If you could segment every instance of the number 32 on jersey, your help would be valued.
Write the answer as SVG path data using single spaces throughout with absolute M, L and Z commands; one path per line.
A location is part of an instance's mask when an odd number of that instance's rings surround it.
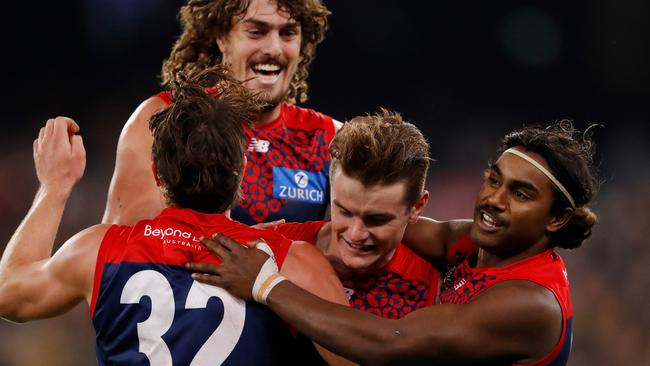
M 172 355 L 170 349 L 162 338 L 173 325 L 176 305 L 172 286 L 164 275 L 154 270 L 142 270 L 132 275 L 126 283 L 121 294 L 120 303 L 125 304 L 138 304 L 143 297 L 149 297 L 151 304 L 151 312 L 148 318 L 137 324 L 137 332 L 139 343 L 139 352 L 145 354 L 151 365 L 164 366 L 172 366 Z M 191 365 L 221 364 L 225 361 L 237 344 L 241 336 L 244 326 L 246 314 L 245 302 L 231 295 L 221 288 L 203 284 L 193 281 L 184 303 L 184 309 L 195 309 L 206 308 L 210 297 L 216 297 L 222 301 L 224 309 L 224 315 L 223 319 L 215 331 L 211 334 L 192 359 Z

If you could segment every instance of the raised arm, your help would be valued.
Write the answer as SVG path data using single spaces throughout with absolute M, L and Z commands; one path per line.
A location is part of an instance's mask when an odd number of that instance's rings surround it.
M 161 98 L 154 96 L 143 102 L 134 112 L 125 125 L 120 136 L 117 147 L 115 168 L 108 193 L 107 204 L 102 222 L 112 224 L 133 225 L 139 220 L 152 218 L 159 214 L 164 207 L 164 202 L 152 173 L 151 151 L 153 142 L 153 138 L 148 126 L 150 117 L 167 106 Z
M 561 312 L 559 304 L 551 292 L 533 283 L 525 281 L 511 281 L 496 285 L 467 305 L 438 305 L 417 310 L 398 320 L 385 319 L 357 310 L 322 300 L 288 281 L 283 281 L 269 291 L 267 305 L 282 318 L 308 337 L 334 352 L 362 364 L 403 364 L 427 362 L 465 364 L 485 364 L 527 362 L 538 360 L 551 351 L 561 337 Z M 261 265 L 269 257 L 260 251 L 235 246 L 224 237 L 217 237 L 218 242 L 207 240 L 203 241 L 223 259 L 216 276 L 211 277 L 212 282 L 245 299 L 252 299 L 251 290 Z
M 69 118 L 59 117 L 48 120 L 33 145 L 35 165 L 40 185 L 31 208 L 8 243 L 0 262 L 0 316 L 15 321 L 22 321 L 54 315 L 64 311 L 83 299 L 85 290 L 79 281 L 78 270 L 85 264 L 84 260 L 88 253 L 79 250 L 72 239 L 70 244 L 64 246 L 54 258 L 50 259 L 56 235 L 66 203 L 74 185 L 82 176 L 85 165 L 85 152 L 81 138 L 73 134 L 79 131 L 78 125 Z M 87 233 L 77 238 L 87 240 Z M 97 234 L 96 228 L 89 234 Z
M 436 267 L 440 268 L 446 258 L 447 249 L 453 244 L 469 232 L 472 223 L 471 219 L 463 220 L 438 221 L 427 217 L 420 216 L 415 224 L 409 224 L 406 229 L 402 242 L 421 257 L 426 259 Z

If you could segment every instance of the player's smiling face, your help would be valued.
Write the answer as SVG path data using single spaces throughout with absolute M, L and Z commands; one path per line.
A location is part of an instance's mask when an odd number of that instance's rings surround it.
M 234 77 L 241 81 L 245 81 L 245 87 L 264 92 L 266 100 L 274 106 L 284 101 L 300 60 L 301 34 L 301 26 L 284 11 L 279 11 L 276 2 L 269 0 L 252 0 L 244 16 L 233 19 L 233 26 L 231 30 L 225 37 L 219 38 L 217 42 L 223 55 L 222 63 L 228 66 Z
M 474 242 L 487 251 L 494 254 L 505 256 L 511 256 L 523 252 L 547 239 L 546 232 L 557 230 L 553 225 L 553 217 L 550 212 L 554 194 L 552 184 L 544 174 L 531 164 L 518 156 L 506 153 L 502 155 L 498 162 L 487 169 L 485 173 L 485 179 L 477 199 L 471 233 Z M 538 154 L 530 152 L 525 153 L 550 170 L 544 159 Z
M 345 275 L 363 275 L 374 272 L 385 266 L 392 257 L 397 246 L 400 242 L 410 218 L 417 217 L 416 208 L 408 208 L 404 202 L 406 187 L 404 182 L 386 185 L 378 185 L 371 187 L 366 187 L 359 181 L 346 175 L 340 168 L 334 171 L 331 180 L 331 212 L 332 236 L 330 245 L 326 252 L 338 272 Z

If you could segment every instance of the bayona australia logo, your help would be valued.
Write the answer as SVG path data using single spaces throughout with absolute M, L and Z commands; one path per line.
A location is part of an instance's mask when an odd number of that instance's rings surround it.
M 163 244 L 172 245 L 178 245 L 188 247 L 197 250 L 203 250 L 205 249 L 200 243 L 197 237 L 193 233 L 170 227 L 164 228 L 155 228 L 147 224 L 144 229 L 144 236 L 156 237 L 162 240 Z
M 273 167 L 274 182 L 273 191 L 274 197 L 294 201 L 299 201 L 323 204 L 324 200 L 326 183 L 326 177 L 321 173 L 290 169 L 287 168 Z

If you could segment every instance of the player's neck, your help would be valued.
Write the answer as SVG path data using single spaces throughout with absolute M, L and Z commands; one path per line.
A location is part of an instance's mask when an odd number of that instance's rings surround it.
M 476 264 L 476 268 L 503 267 L 514 263 L 529 257 L 536 255 L 545 251 L 549 248 L 548 244 L 548 240 L 540 240 L 540 241 L 531 245 L 520 251 L 513 253 L 502 253 L 486 248 L 479 249 L 478 256 Z
M 333 236 L 331 230 L 331 222 L 326 222 L 320 229 L 317 233 L 312 243 L 323 253 L 327 253 L 330 246 L 331 242 Z
M 278 103 L 273 109 L 267 111 L 263 111 L 258 114 L 258 118 L 253 123 L 256 127 L 264 125 L 274 121 L 280 116 L 282 105 L 282 103 Z

